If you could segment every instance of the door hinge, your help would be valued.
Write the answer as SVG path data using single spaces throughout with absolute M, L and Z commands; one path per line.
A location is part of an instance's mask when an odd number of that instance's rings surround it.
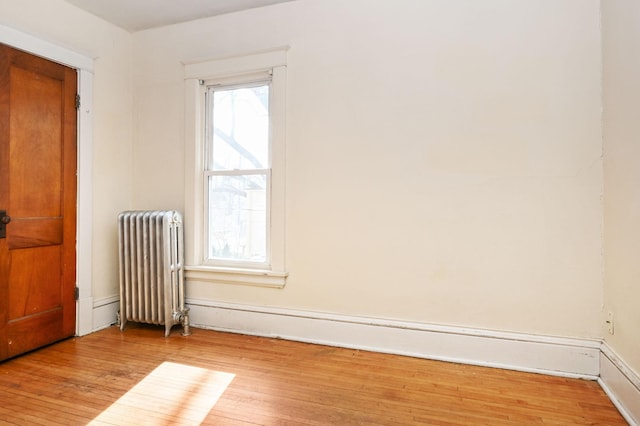
M 75 299 L 76 301 L 79 300 L 79 287 L 75 287 Z
M 78 94 L 76 94 L 75 103 L 76 109 L 79 109 L 80 107 L 80 95 Z

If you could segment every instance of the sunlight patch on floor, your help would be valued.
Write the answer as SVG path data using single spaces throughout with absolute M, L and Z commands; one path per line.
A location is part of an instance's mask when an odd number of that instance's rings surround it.
M 142 380 L 91 422 L 90 425 L 155 425 L 164 424 L 197 425 L 202 422 L 234 378 L 234 374 L 205 369 L 171 362 L 164 362 Z

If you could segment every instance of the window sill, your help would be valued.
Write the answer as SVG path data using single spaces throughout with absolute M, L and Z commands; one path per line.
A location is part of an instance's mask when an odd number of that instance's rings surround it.
M 223 284 L 234 284 L 276 288 L 284 288 L 289 272 L 279 272 L 268 270 L 261 270 L 204 266 L 185 266 L 185 276 L 186 280 Z

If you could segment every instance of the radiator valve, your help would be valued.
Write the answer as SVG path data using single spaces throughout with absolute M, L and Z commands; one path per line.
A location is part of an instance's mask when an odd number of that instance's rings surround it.
M 181 324 L 183 328 L 183 330 L 181 334 L 183 336 L 187 336 L 191 335 L 190 328 L 189 318 L 188 314 L 189 308 L 185 308 L 184 310 L 177 312 L 174 313 L 174 321 Z

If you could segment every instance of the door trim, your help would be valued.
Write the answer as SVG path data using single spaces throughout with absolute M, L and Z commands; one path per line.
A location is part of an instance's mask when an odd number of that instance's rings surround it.
M 51 42 L 0 24 L 0 43 L 5 44 L 70 67 L 77 69 L 78 73 L 78 91 L 81 98 L 81 104 L 78 114 L 78 167 L 77 188 L 76 259 L 76 284 L 79 289 L 79 297 L 76 303 L 76 335 L 84 335 L 93 332 L 92 262 L 91 234 L 92 226 L 92 159 L 93 139 L 92 118 L 93 96 L 93 58 L 68 49 Z

